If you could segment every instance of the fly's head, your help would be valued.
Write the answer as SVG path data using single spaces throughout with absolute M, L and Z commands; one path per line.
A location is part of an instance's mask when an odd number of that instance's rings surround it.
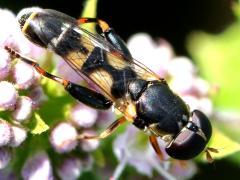
M 166 151 L 168 155 L 176 159 L 182 160 L 186 160 L 194 158 L 206 149 L 206 146 L 211 137 L 212 133 L 212 127 L 210 122 L 206 115 L 202 112 L 198 110 L 194 110 L 191 114 L 191 116 L 189 119 L 188 123 L 182 129 L 170 142 L 166 148 Z

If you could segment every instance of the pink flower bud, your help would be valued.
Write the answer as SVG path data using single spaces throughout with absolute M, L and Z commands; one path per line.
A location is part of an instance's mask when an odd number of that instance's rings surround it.
M 6 77 L 8 76 L 10 69 L 10 65 L 9 63 L 10 59 L 9 55 L 7 51 L 1 48 L 0 49 L 0 80 L 2 80 Z
M 213 112 L 213 106 L 212 102 L 209 98 L 205 97 L 203 97 L 199 99 L 199 102 L 198 109 L 202 111 L 208 116 L 210 116 Z
M 18 95 L 18 94 L 13 84 L 9 82 L 5 81 L 1 81 L 0 84 L 0 108 L 4 109 L 5 110 L 9 109 L 13 109 L 13 108 L 15 105 Z
M 38 107 L 41 103 L 47 99 L 47 96 L 45 95 L 43 90 L 41 86 L 37 86 L 35 87 L 30 90 L 30 94 L 29 96 L 32 100 L 32 104 L 34 108 Z
M 35 80 L 35 76 L 34 69 L 29 65 L 21 61 L 18 61 L 16 65 L 14 67 L 14 77 L 15 81 L 18 86 L 18 88 L 22 89 L 26 89 L 30 87 L 33 83 Z
M 68 152 L 72 150 L 76 147 L 77 143 L 77 138 L 78 134 L 75 128 L 70 124 L 66 122 L 61 122 L 63 123 L 59 123 L 51 132 L 50 137 L 50 142 L 54 149 L 59 153 L 63 153 Z
M 182 96 L 182 98 L 186 103 L 189 107 L 190 109 L 190 111 L 192 111 L 196 109 L 198 109 L 198 104 L 199 106 L 198 102 L 199 104 L 197 97 L 190 95 L 185 95 L 187 96 Z
M 4 24 L 4 27 L 0 28 L 0 35 L 1 33 L 0 40 L 0 44 L 4 46 L 5 45 L 10 45 L 7 42 L 9 38 L 10 38 L 15 34 L 16 30 L 18 30 L 20 31 L 16 21 L 15 16 L 13 13 L 8 10 L 2 9 L 0 9 L 0 24 Z
M 196 78 L 194 84 L 194 88 L 196 92 L 199 96 L 208 96 L 210 91 L 210 86 L 208 82 L 201 78 Z
M 0 138 L 1 136 L 0 141 L 0 147 L 3 146 L 7 145 L 10 141 L 11 135 L 11 128 L 9 124 L 5 121 L 1 119 L 0 120 Z
M 27 133 L 25 129 L 15 126 L 12 126 L 11 129 L 11 139 L 9 145 L 9 146 L 13 147 L 17 147 L 26 139 L 27 135 Z
M 72 114 L 72 121 L 77 125 L 80 127 L 87 128 L 91 127 L 96 121 L 98 114 L 98 112 L 94 109 L 89 107 L 82 104 L 79 104 L 73 109 Z
M 2 169 L 6 167 L 10 161 L 11 159 L 11 154 L 8 148 L 4 147 L 1 147 L 0 150 L 0 169 Z
M 13 115 L 12 113 L 14 119 L 21 122 L 29 118 L 31 114 L 32 110 L 32 101 L 29 97 L 25 96 L 21 96 L 18 100 L 16 104 L 16 108 L 13 113 Z
M 173 55 L 173 51 L 171 45 L 166 41 L 162 39 L 157 43 L 152 40 L 151 36 L 145 33 L 140 33 L 133 35 L 128 41 L 128 46 L 134 58 L 135 58 L 153 71 L 162 77 L 165 77 L 167 72 L 167 67 L 168 63 L 172 57 Z
M 49 159 L 47 154 L 43 152 L 39 152 L 41 153 L 36 154 L 32 157 L 28 159 L 25 163 L 23 168 L 22 169 L 21 173 L 24 180 L 34 180 L 38 179 L 47 180 L 53 180 L 53 178 L 52 167 Z
M 168 67 L 168 72 L 171 76 L 178 77 L 185 76 L 185 74 L 190 74 L 194 75 L 196 71 L 196 69 L 190 59 L 186 57 L 175 57 L 175 58 L 170 61 L 169 60 Z
M 171 82 L 169 84 L 171 88 L 172 88 L 175 93 L 176 91 L 179 95 L 192 94 L 193 92 L 193 87 L 195 79 L 195 77 L 190 74 L 189 75 L 183 76 L 179 76 L 173 77 Z
M 77 180 L 80 176 L 82 172 L 82 164 L 80 160 L 81 159 L 79 159 L 75 157 L 71 157 L 73 158 L 68 158 L 64 160 L 58 168 L 57 172 L 60 178 L 60 179 L 65 180 Z

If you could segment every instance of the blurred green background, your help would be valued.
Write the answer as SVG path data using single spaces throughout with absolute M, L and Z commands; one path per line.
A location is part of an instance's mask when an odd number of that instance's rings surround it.
M 238 93 L 240 92 L 240 50 L 240 36 L 239 9 L 237 1 L 225 0 L 207 0 L 195 1 L 189 0 L 177 1 L 158 1 L 154 2 L 146 1 L 128 0 L 115 1 L 99 0 L 97 14 L 99 18 L 103 19 L 116 29 L 117 33 L 125 40 L 134 33 L 141 32 L 147 32 L 154 38 L 162 37 L 169 41 L 172 45 L 177 55 L 185 55 L 190 56 L 199 67 L 200 74 L 210 82 L 219 86 L 220 90 L 218 94 L 213 98 L 217 113 L 214 125 L 238 143 L 240 142 L 240 118 L 239 114 L 240 104 L 240 97 Z M 237 152 L 232 155 L 220 158 L 212 164 L 208 164 L 200 162 L 198 163 L 199 169 L 198 173 L 192 179 L 210 179 L 214 178 L 219 179 L 236 179 L 240 178 L 240 153 Z M 66 13 L 74 17 L 79 17 L 82 12 L 84 5 L 84 1 L 57 1 L 37 0 L 31 1 L 23 0 L 19 1 L 13 0 L 0 0 L 0 7 L 9 9 L 16 13 L 21 9 L 26 7 L 37 6 L 44 8 L 52 8 Z M 232 151 L 240 151 L 238 147 Z M 223 144 L 223 147 L 228 146 Z

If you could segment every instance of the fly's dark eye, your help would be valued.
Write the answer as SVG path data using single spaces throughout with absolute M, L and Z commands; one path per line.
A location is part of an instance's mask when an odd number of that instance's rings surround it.
M 211 137 L 212 133 L 212 127 L 210 122 L 207 116 L 202 112 L 198 110 L 194 110 L 192 113 L 192 122 L 199 128 L 200 128 L 206 137 L 206 141 L 208 142 Z
M 189 121 L 188 125 L 176 136 L 166 148 L 166 153 L 167 151 L 168 155 L 176 159 L 185 160 L 191 159 L 195 157 L 203 151 L 211 136 L 212 132 L 212 128 L 210 123 L 208 119 L 201 111 L 195 110 L 192 114 L 192 121 Z M 197 126 L 197 128 L 192 128 L 193 126 Z
M 194 158 L 196 156 L 204 150 L 206 143 L 206 141 L 201 136 L 190 130 L 186 128 L 178 134 L 178 136 L 174 139 L 172 141 L 166 148 L 166 153 L 167 151 L 168 155 L 176 159 L 185 160 Z

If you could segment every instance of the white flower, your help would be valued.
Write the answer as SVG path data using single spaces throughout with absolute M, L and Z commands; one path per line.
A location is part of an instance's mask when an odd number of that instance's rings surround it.
M 0 141 L 0 147 L 3 146 L 7 145 L 10 141 L 11 135 L 11 126 L 5 121 L 1 119 L 0 120 L 0 138 L 1 136 Z
M 59 153 L 63 153 L 68 152 L 72 150 L 76 147 L 77 143 L 77 138 L 78 134 L 76 129 L 70 124 L 66 122 L 62 122 L 58 124 L 52 129 L 50 136 L 50 142 L 54 149 Z
M 19 89 L 26 89 L 30 87 L 34 82 L 35 80 L 35 76 L 34 69 L 29 65 L 24 62 L 23 62 L 19 60 L 15 66 L 14 67 L 14 76 L 15 82 L 18 86 Z
M 14 119 L 20 122 L 28 119 L 30 116 L 32 112 L 32 101 L 29 97 L 25 96 L 20 96 L 22 97 L 19 97 L 18 101 L 17 101 L 15 110 L 13 111 L 13 115 L 12 113 Z
M 25 129 L 15 126 L 11 126 L 11 140 L 9 144 L 9 146 L 14 147 L 18 147 L 27 137 L 27 133 Z
M 75 157 L 71 157 L 73 158 L 68 158 L 64 159 L 64 160 L 59 167 L 58 166 L 57 172 L 59 176 L 62 180 L 75 180 L 79 178 L 82 172 L 82 165 L 81 160 Z
M 5 81 L 1 81 L 0 84 L 0 108 L 4 109 L 5 110 L 9 109 L 13 109 L 13 106 L 14 107 L 17 100 L 18 94 L 13 84 L 9 82 Z
M 11 159 L 11 154 L 9 149 L 5 147 L 1 147 L 0 150 L 0 169 L 2 169 L 6 167 L 9 163 Z
M 52 167 L 49 159 L 46 153 L 42 152 L 39 152 L 32 157 L 28 159 L 25 163 L 23 168 L 21 172 L 23 180 L 53 180 L 53 178 Z
M 78 104 L 78 105 L 74 107 L 71 114 L 72 114 L 72 120 L 74 123 L 80 127 L 84 128 L 88 128 L 92 126 L 93 126 L 96 121 L 98 116 L 98 112 L 94 109 L 87 106 L 83 104 Z
M 128 47 L 134 58 L 142 63 L 156 73 L 161 77 L 165 77 L 167 74 L 168 63 L 171 59 L 173 56 L 173 51 L 170 44 L 166 41 L 162 39 L 158 42 L 160 43 L 155 43 L 149 35 L 145 33 L 140 33 L 133 35 L 128 41 Z

